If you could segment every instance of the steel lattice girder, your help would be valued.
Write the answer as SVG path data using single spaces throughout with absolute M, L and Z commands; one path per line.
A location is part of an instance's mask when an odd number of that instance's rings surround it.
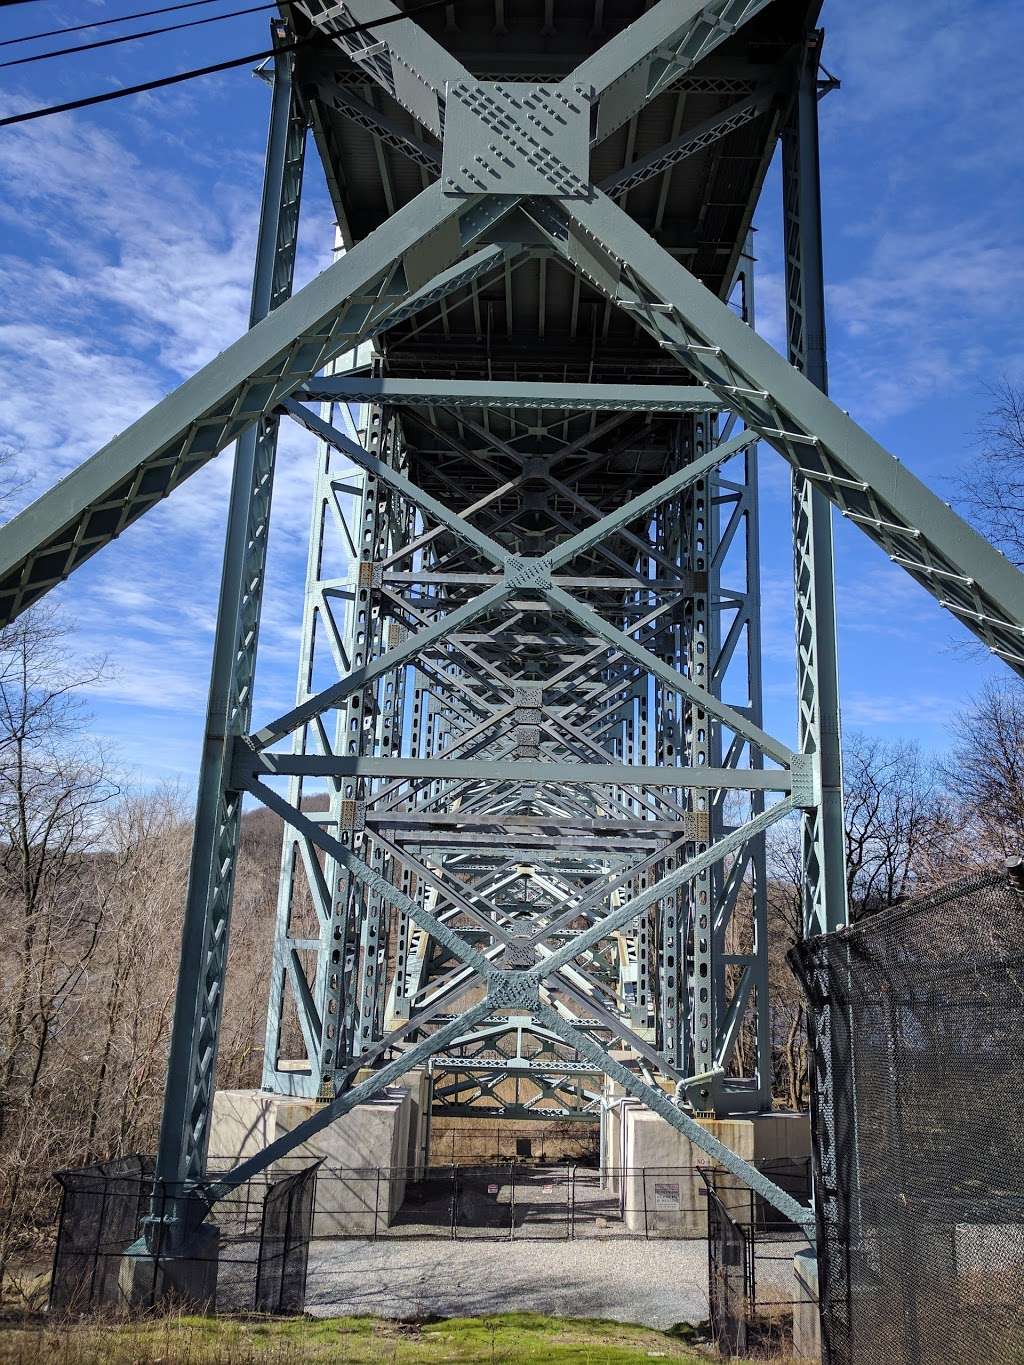
M 611 201 L 596 191 L 592 202 L 566 201 L 557 248 L 614 302 L 628 311 L 796 468 L 976 635 L 1024 675 L 1024 579 L 1003 556 L 711 294 Z M 414 294 L 419 270 L 435 277 L 512 204 L 467 205 L 445 199 L 434 185 L 343 257 L 0 532 L 0 624 L 10 620 L 64 577 L 342 351 L 353 348 Z M 395 282 L 398 261 L 406 273 L 405 288 Z M 449 288 L 465 282 L 456 269 Z
M 215 822 L 224 839 L 213 979 L 202 983 L 206 1004 L 187 999 L 175 1025 L 176 1046 L 189 1029 L 190 1073 L 172 1074 L 173 1104 L 190 1127 L 188 1176 L 205 1140 L 222 973 L 239 791 L 249 790 L 345 869 L 377 906 L 387 903 L 406 916 L 487 983 L 487 997 L 415 1044 L 277 1143 L 209 1188 L 216 1198 L 496 1010 L 522 1007 L 799 1222 L 808 1214 L 706 1134 L 659 1091 L 613 1060 L 598 1042 L 550 1002 L 550 983 L 617 930 L 755 838 L 790 810 L 820 804 L 820 755 L 794 754 L 633 637 L 658 639 L 657 612 L 623 630 L 554 581 L 555 557 L 514 554 L 371 454 L 361 466 L 501 569 L 502 580 L 438 618 L 420 617 L 417 634 L 355 669 L 342 681 L 232 747 L 232 764 L 210 791 L 228 815 Z M 596 920 L 531 964 L 503 967 L 334 835 L 267 787 L 258 774 L 280 760 L 266 748 L 370 684 L 440 643 L 476 663 L 493 693 L 502 677 L 464 628 L 499 609 L 521 615 L 525 604 L 543 599 L 555 617 L 588 631 L 567 673 L 585 676 L 591 635 L 600 641 L 596 657 L 612 655 L 627 697 L 641 674 L 658 679 L 787 769 L 789 795 Z M 436 300 L 445 298 L 508 259 L 509 243 L 487 246 L 461 259 L 519 207 L 559 256 L 646 331 L 755 433 L 778 449 L 802 479 L 821 491 L 1010 665 L 1023 673 L 1024 578 L 886 452 L 755 334 L 599 188 L 560 190 L 545 196 L 463 196 L 432 185 L 331 267 L 0 533 L 1 619 L 9 621 L 230 442 L 285 407 L 315 430 L 315 423 L 286 400 L 334 357 Z M 599 142 L 649 105 L 717 44 L 768 5 L 751 0 L 704 4 L 663 0 L 556 84 L 563 94 L 592 91 L 594 139 Z M 390 27 L 385 40 L 344 38 L 331 11 L 307 4 L 303 10 L 428 131 L 440 136 L 450 88 L 493 115 L 497 93 L 476 95 L 467 69 L 409 20 Z M 508 760 L 487 767 L 498 788 L 546 781 L 549 762 Z M 481 799 L 476 768 L 453 774 L 468 811 Z M 356 19 L 396 13 L 387 0 L 349 0 Z M 529 954 L 546 937 L 544 925 L 525 948 L 495 922 L 492 935 L 517 952 Z M 622 527 L 608 517 L 596 533 L 577 533 L 573 549 L 584 549 Z M 375 1057 L 421 1025 L 420 1015 L 370 1047 Z M 602 763 L 614 789 L 645 765 Z M 452 693 L 436 715 L 457 715 L 457 678 L 449 671 L 442 679 Z M 165 1169 L 180 1155 L 180 1132 L 166 1131 Z M 523 724 L 525 747 L 541 748 L 541 726 Z M 243 515 L 250 515 L 267 489 L 250 489 Z M 235 737 L 245 728 L 245 704 L 236 706 Z M 197 844 L 215 834 L 212 817 L 198 833 Z M 510 227 L 511 250 L 536 245 L 518 240 Z M 679 785 L 695 785 L 681 769 Z

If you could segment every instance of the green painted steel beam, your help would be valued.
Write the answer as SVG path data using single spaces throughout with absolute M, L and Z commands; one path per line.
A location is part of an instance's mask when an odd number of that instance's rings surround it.
M 300 755 L 253 750 L 246 742 L 236 744 L 233 768 L 234 780 L 241 785 L 262 777 L 299 774 L 308 777 L 391 777 L 431 780 L 512 782 L 628 786 L 649 786 L 789 792 L 793 786 L 789 771 L 744 769 L 651 767 L 612 763 L 545 762 L 478 759 L 449 759 L 435 760 L 393 757 Z
M 434 295 L 434 283 L 510 204 L 490 201 L 484 207 L 446 198 L 432 185 L 113 440 L 0 530 L 0 626 L 7 624 L 193 474 L 334 357 L 351 348 L 419 297 L 426 303 Z M 502 253 L 491 247 L 486 261 Z
M 721 400 L 808 479 L 975 635 L 1024 676 L 1024 576 L 994 547 L 734 313 L 610 199 L 597 191 L 591 200 L 564 200 L 563 208 L 569 219 L 568 233 L 556 231 L 553 238 L 569 260 L 686 366 L 720 395 Z
M 673 385 L 560 383 L 469 380 L 454 376 L 447 379 L 420 379 L 353 377 L 314 378 L 295 395 L 304 401 L 379 403 L 400 405 L 487 408 L 520 408 L 562 411 L 634 411 L 673 414 L 719 408 L 721 400 L 710 390 L 700 386 Z

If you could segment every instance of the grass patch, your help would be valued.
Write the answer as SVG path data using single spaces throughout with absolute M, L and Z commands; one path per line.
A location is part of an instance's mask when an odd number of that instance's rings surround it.
M 551 1362 L 561 1365 L 625 1365 L 657 1359 L 705 1365 L 710 1355 L 672 1335 L 639 1326 L 607 1321 L 561 1319 L 532 1314 L 504 1314 L 487 1317 L 404 1323 L 366 1317 L 280 1319 L 179 1317 L 127 1322 L 11 1322 L 0 1325 L 0 1365 L 237 1365 L 317 1365 L 321 1362 L 398 1362 L 402 1365 L 417 1365 L 421 1362 L 501 1362 L 505 1365 Z

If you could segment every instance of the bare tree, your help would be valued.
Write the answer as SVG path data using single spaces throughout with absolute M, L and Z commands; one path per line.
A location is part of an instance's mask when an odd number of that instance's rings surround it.
M 0 1174 L 0 1278 L 14 1233 L 36 1201 L 40 1164 L 54 1154 L 68 1106 L 51 1115 L 51 1102 L 76 1086 L 76 1077 L 65 1070 L 68 1053 L 64 1040 L 74 1032 L 79 993 L 99 943 L 103 912 L 88 862 L 102 812 L 115 794 L 101 753 L 85 741 L 84 716 L 74 692 L 101 673 L 101 664 L 74 669 L 67 662 L 66 633 L 55 614 L 37 610 L 24 615 L 0 636 L 0 917 L 0 1131 L 3 1153 Z
M 963 499 L 987 534 L 1019 565 L 1024 565 L 1024 389 L 1004 380 L 990 389 L 991 406 L 982 423 L 977 444 L 977 457 L 962 483 Z
M 845 827 L 847 850 L 847 889 L 851 918 L 898 903 L 932 880 L 936 846 L 945 838 L 948 827 L 948 801 L 915 743 L 885 741 L 856 732 L 848 736 L 844 748 Z
M 151 1148 L 156 1139 L 160 1098 L 173 1004 L 183 889 L 186 881 L 191 830 L 181 792 L 167 787 L 122 800 L 109 812 L 102 854 L 94 860 L 97 883 L 102 883 L 106 912 L 86 1004 L 90 1019 L 89 1046 L 82 1056 L 83 1084 L 90 1088 L 88 1119 L 84 1134 L 84 1160 L 106 1158 Z
M 164 789 L 121 797 L 101 749 L 91 740 L 83 693 L 105 673 L 103 662 L 76 662 L 70 635 L 56 612 L 36 607 L 0 634 L 0 1289 L 13 1265 L 30 1261 L 53 1235 L 57 1191 L 53 1171 L 132 1152 L 155 1151 L 174 998 L 192 827 L 180 792 Z M 279 823 L 245 817 L 236 884 L 232 960 L 226 987 L 218 1078 L 222 1084 L 240 1086 L 260 1083 L 264 995 L 253 983 L 268 979 L 280 844 Z M 12 456 L 0 449 L 0 517 L 16 491 L 6 473 Z
M 41 1075 L 47 1043 L 59 1012 L 66 1005 L 95 948 L 101 919 L 84 872 L 83 857 L 95 833 L 97 813 L 115 795 L 102 754 L 82 741 L 82 713 L 74 691 L 99 676 L 101 665 L 71 671 L 65 657 L 66 633 L 52 613 L 28 612 L 0 636 L 0 899 L 4 903 L 5 989 L 0 1011 L 0 1095 L 6 1108 L 17 1076 L 25 1083 L 24 1098 L 30 1100 Z
M 955 747 L 942 768 L 944 780 L 959 809 L 958 830 L 950 832 L 950 848 L 957 862 L 966 867 L 998 864 L 1007 857 L 1024 853 L 1024 685 L 1015 679 L 985 687 L 975 705 L 957 715 L 954 725 Z
M 847 850 L 847 886 L 851 918 L 896 903 L 936 882 L 947 865 L 942 850 L 956 819 L 936 775 L 913 744 L 893 743 L 852 731 L 844 741 L 845 827 Z M 786 962 L 786 954 L 802 935 L 802 865 L 799 822 L 792 820 L 777 825 L 769 840 L 769 977 L 772 1005 L 772 1027 L 775 1094 L 789 1106 L 799 1110 L 807 1101 L 809 1080 L 804 996 Z

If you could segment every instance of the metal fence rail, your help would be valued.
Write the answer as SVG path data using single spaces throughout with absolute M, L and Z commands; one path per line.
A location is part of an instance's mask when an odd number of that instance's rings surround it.
M 717 1349 L 725 1356 L 745 1355 L 748 1347 L 748 1329 L 752 1312 L 754 1281 L 752 1261 L 751 1240 L 746 1230 L 738 1223 L 716 1191 L 713 1182 L 709 1180 L 707 1189 L 708 1211 L 708 1244 L 709 1309 L 713 1340 Z
M 703 1167 L 598 1167 L 580 1165 L 493 1161 L 485 1164 L 420 1167 L 319 1167 L 312 1227 L 313 1238 L 382 1239 L 576 1240 L 602 1238 L 703 1240 L 707 1235 L 707 1208 Z M 797 1234 L 793 1226 L 741 1181 L 720 1173 L 720 1192 L 738 1220 L 762 1239 Z M 236 1192 L 229 1226 L 240 1236 L 251 1235 L 259 1226 L 266 1182 L 258 1176 Z M 802 1202 L 810 1195 L 810 1159 L 765 1161 L 760 1163 L 773 1181 Z
M 806 1243 L 799 1228 L 780 1219 L 773 1208 L 732 1175 L 702 1167 L 592 1167 L 517 1163 L 513 1161 L 476 1166 L 343 1168 L 305 1162 L 250 1181 L 217 1206 L 216 1235 L 194 1259 L 217 1263 L 203 1281 L 216 1286 L 202 1306 L 222 1312 L 303 1312 L 311 1242 L 317 1242 L 318 1266 L 349 1264 L 349 1251 L 331 1251 L 331 1245 L 424 1239 L 470 1242 L 609 1240 L 690 1242 L 699 1268 L 702 1242 L 707 1241 L 712 1318 L 721 1350 L 742 1348 L 786 1335 L 793 1304 L 792 1257 Z M 139 1157 L 61 1176 L 64 1199 L 50 1306 L 65 1311 L 146 1307 L 160 1296 L 168 1254 L 160 1214 L 171 1199 L 180 1202 L 187 1192 L 155 1182 L 151 1158 Z M 122 1273 L 127 1248 L 141 1233 L 153 1209 L 151 1259 L 142 1266 L 143 1293 L 126 1298 Z M 806 1198 L 810 1160 L 766 1163 L 771 1178 L 798 1198 Z
M 793 1256 L 809 1247 L 804 1228 L 785 1219 L 769 1204 L 728 1173 L 711 1168 L 702 1168 L 708 1207 L 708 1256 L 710 1325 L 717 1349 L 725 1356 L 752 1354 L 769 1356 L 784 1353 L 791 1344 L 796 1288 Z M 769 1164 L 773 1179 L 796 1198 L 807 1199 L 808 1162 L 781 1160 Z
M 56 1312 L 80 1312 L 117 1301 L 120 1258 L 125 1248 L 139 1235 L 151 1192 L 154 1158 L 131 1155 L 105 1162 L 59 1172 L 54 1176 L 61 1188 L 58 1233 L 52 1272 L 49 1308 Z

